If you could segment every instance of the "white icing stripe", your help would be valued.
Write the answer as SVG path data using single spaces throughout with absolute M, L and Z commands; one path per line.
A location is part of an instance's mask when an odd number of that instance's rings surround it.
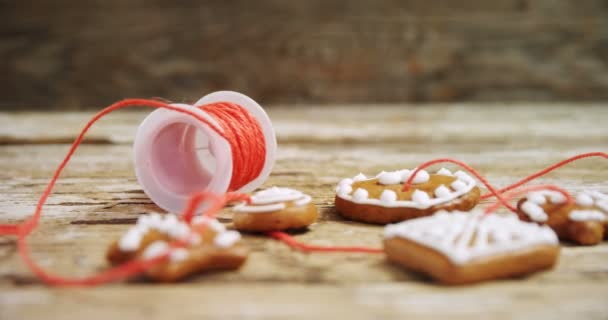
M 251 206 L 246 204 L 245 202 L 234 207 L 233 210 L 236 212 L 250 213 L 269 212 L 284 210 L 286 207 L 285 203 L 278 203 L 266 205 L 256 206 Z
M 576 197 L 576 204 L 580 205 L 581 206 L 592 206 L 594 203 L 594 199 L 589 195 L 585 193 L 579 193 Z
M 301 192 L 293 189 L 287 188 L 272 187 L 268 189 L 260 191 L 251 196 L 251 204 L 268 204 L 278 202 L 284 202 L 297 200 L 303 196 Z M 352 184 L 352 179 L 350 183 Z
M 218 247 L 223 248 L 231 247 L 233 245 L 241 239 L 241 237 L 240 233 L 236 231 L 231 230 L 217 235 L 214 240 L 214 244 Z
M 287 207 L 285 202 L 293 202 L 293 206 L 303 206 L 309 204 L 312 200 L 310 196 L 294 189 L 286 188 L 273 187 L 268 189 L 257 192 L 251 197 L 252 201 L 251 205 L 244 203 L 238 205 L 233 208 L 234 212 L 249 213 L 263 213 L 283 210 Z M 347 188 L 352 189 L 349 184 L 353 184 L 353 179 L 344 179 L 337 188 L 337 192 L 343 192 L 342 189 Z
M 513 214 L 505 215 L 492 214 L 484 215 L 482 211 L 477 210 L 472 212 L 462 212 L 458 211 L 450 212 L 442 211 L 432 216 L 414 219 L 396 224 L 386 226 L 384 232 L 385 239 L 396 238 L 404 238 L 435 250 L 445 256 L 455 264 L 463 264 L 474 259 L 492 256 L 520 250 L 537 245 L 558 245 L 558 240 L 556 235 L 549 227 L 521 221 Z
M 533 202 L 529 201 L 525 201 L 521 206 L 521 208 L 522 212 L 526 214 L 531 220 L 538 222 L 545 222 L 548 220 L 548 216 L 545 212 L 544 209 L 537 204 Z
M 414 193 L 411 201 L 406 200 L 386 201 L 382 201 L 381 199 L 369 198 L 368 192 L 365 189 L 359 188 L 353 192 L 352 187 L 352 182 L 356 179 L 345 179 L 341 181 L 336 189 L 336 194 L 339 198 L 359 204 L 363 204 L 378 205 L 384 207 L 401 207 L 423 209 L 436 205 L 445 203 L 455 199 L 471 191 L 476 185 L 476 181 L 464 172 L 459 171 L 458 176 L 459 180 L 455 180 L 451 186 L 456 191 L 452 191 L 447 188 L 448 194 L 444 190 L 439 192 L 443 195 L 432 199 L 423 191 L 424 195 Z M 387 173 L 381 172 L 377 177 Z M 398 172 L 405 172 L 403 170 Z
M 308 195 L 303 195 L 305 196 L 301 199 L 297 200 L 293 202 L 294 206 L 303 206 L 309 204 L 312 200 L 312 198 Z
M 570 220 L 575 221 L 605 221 L 607 216 L 603 213 L 599 211 L 593 210 L 573 210 L 568 216 Z

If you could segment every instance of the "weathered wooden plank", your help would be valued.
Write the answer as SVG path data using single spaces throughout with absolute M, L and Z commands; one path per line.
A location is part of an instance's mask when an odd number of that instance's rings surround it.
M 266 237 L 247 235 L 244 241 L 253 251 L 244 268 L 237 272 L 202 275 L 178 285 L 152 285 L 137 283 L 122 283 L 89 290 L 52 290 L 42 287 L 27 270 L 17 255 L 11 237 L 0 237 L 0 318 L 38 318 L 50 314 L 60 314 L 69 320 L 91 312 L 91 317 L 167 318 L 170 314 L 179 317 L 236 317 L 283 318 L 297 314 L 302 318 L 323 312 L 327 318 L 344 317 L 362 319 L 377 316 L 455 317 L 490 316 L 497 318 L 530 317 L 603 319 L 608 311 L 603 299 L 608 292 L 608 244 L 591 247 L 564 246 L 559 263 L 555 270 L 526 278 L 451 289 L 436 286 L 416 275 L 387 264 L 382 257 L 357 254 L 302 254 Z M 319 244 L 380 246 L 382 228 L 340 220 L 333 208 L 334 186 L 341 178 L 361 172 L 372 174 L 384 169 L 411 167 L 431 158 L 450 156 L 465 160 L 482 171 L 497 185 L 504 185 L 570 155 L 589 151 L 606 150 L 608 110 L 599 105 L 519 105 L 490 108 L 480 105 L 439 106 L 426 108 L 400 106 L 318 107 L 294 109 L 269 109 L 280 142 L 276 167 L 265 186 L 282 185 L 298 188 L 312 195 L 321 212 L 321 220 L 307 232 L 296 236 L 303 241 Z M 46 268 L 61 274 L 74 276 L 91 274 L 106 267 L 103 254 L 108 244 L 117 237 L 143 212 L 159 210 L 143 193 L 134 178 L 130 142 L 136 126 L 145 114 L 124 112 L 117 114 L 93 129 L 92 136 L 100 140 L 82 146 L 65 173 L 45 209 L 40 229 L 29 238 L 34 257 Z M 52 172 L 68 148 L 68 144 L 90 114 L 0 113 L 0 169 L 0 222 L 16 222 L 29 215 Z M 572 190 L 587 188 L 608 192 L 608 165 L 605 160 L 589 159 L 543 178 L 539 182 L 556 183 Z M 220 217 L 229 224 L 231 214 L 226 210 Z

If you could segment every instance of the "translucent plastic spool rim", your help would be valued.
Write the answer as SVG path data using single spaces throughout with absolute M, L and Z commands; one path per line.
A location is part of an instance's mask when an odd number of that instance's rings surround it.
M 206 125 L 190 115 L 165 109 L 159 109 L 152 112 L 139 126 L 134 143 L 134 159 L 136 176 L 145 193 L 160 207 L 170 212 L 179 213 L 183 211 L 191 194 L 197 191 L 210 191 L 220 194 L 227 192 L 232 176 L 233 165 L 230 145 L 226 140 Z M 200 99 L 194 106 L 182 104 L 171 105 L 192 112 L 216 125 L 216 121 L 206 113 L 195 106 L 199 106 L 215 102 L 230 102 L 238 104 L 250 112 L 260 123 L 266 144 L 266 157 L 263 169 L 255 179 L 236 191 L 249 192 L 260 186 L 269 176 L 275 161 L 276 149 L 276 137 L 270 120 L 262 108 L 254 100 L 240 93 L 228 91 L 223 91 L 210 94 Z M 214 171 L 206 170 L 198 157 L 195 142 L 196 131 L 202 133 L 208 140 L 210 153 L 214 156 L 216 165 Z M 204 210 L 205 206 L 201 206 L 198 211 Z

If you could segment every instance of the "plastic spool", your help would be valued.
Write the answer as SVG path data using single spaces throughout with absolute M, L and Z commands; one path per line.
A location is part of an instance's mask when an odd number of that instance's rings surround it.
M 231 149 L 228 142 L 205 124 L 186 114 L 164 109 L 157 109 L 145 118 L 138 128 L 134 143 L 134 162 L 136 176 L 145 193 L 160 207 L 170 212 L 178 213 L 183 210 L 189 197 L 193 192 L 206 190 L 222 194 L 227 192 L 232 176 L 233 165 Z M 217 102 L 231 102 L 239 105 L 251 113 L 259 122 L 263 132 L 266 146 L 266 157 L 263 168 L 259 176 L 238 190 L 229 191 L 250 192 L 261 185 L 268 177 L 275 162 L 276 148 L 276 137 L 271 121 L 261 106 L 248 96 L 233 91 L 220 91 L 206 95 L 193 105 L 173 104 L 173 106 L 193 111 L 215 124 L 218 124 L 210 115 L 195 106 L 199 106 Z

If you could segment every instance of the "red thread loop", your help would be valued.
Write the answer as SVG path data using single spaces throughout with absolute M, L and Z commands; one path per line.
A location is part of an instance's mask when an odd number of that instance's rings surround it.
M 435 164 L 442 163 L 446 162 L 456 164 L 462 167 L 468 171 L 481 181 L 491 193 L 498 198 L 499 202 L 510 210 L 516 213 L 516 209 L 511 206 L 508 202 L 503 199 L 498 191 L 489 183 L 485 177 L 481 175 L 478 171 L 473 168 L 465 163 L 461 161 L 449 158 L 441 158 L 426 162 L 416 168 L 412 173 L 404 185 L 402 190 L 407 191 L 411 187 L 412 183 L 418 172 L 426 168 Z
M 558 192 L 562 194 L 566 199 L 565 205 L 570 205 L 574 203 L 574 201 L 570 193 L 564 189 L 553 185 L 537 185 L 533 186 L 524 187 L 516 191 L 510 192 L 504 195 L 504 200 L 507 201 L 524 194 L 534 191 L 549 190 Z M 485 214 L 489 214 L 493 212 L 498 209 L 502 203 L 498 202 L 488 207 L 484 212 Z
M 515 183 L 503 188 L 497 191 L 499 193 L 503 193 L 509 191 L 518 187 L 526 183 L 551 172 L 563 166 L 581 159 L 592 157 L 602 157 L 608 159 L 608 154 L 603 152 L 591 152 L 577 155 L 561 161 L 536 173 L 532 174 L 521 180 Z M 481 195 L 481 199 L 491 198 L 495 193 L 489 193 L 482 196 Z

